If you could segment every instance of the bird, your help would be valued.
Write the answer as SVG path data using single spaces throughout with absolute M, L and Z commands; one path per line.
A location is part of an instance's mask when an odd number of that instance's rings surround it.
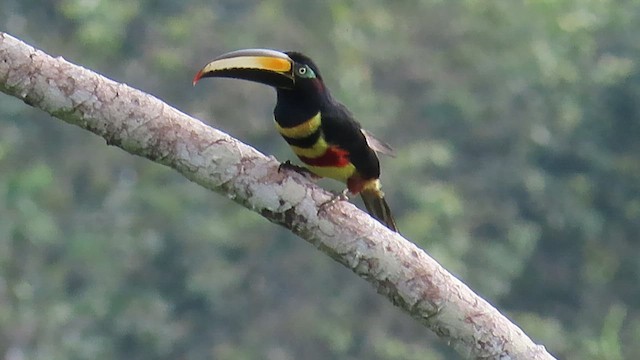
M 377 153 L 394 156 L 393 149 L 364 129 L 345 106 L 334 99 L 324 82 L 318 67 L 308 56 L 296 51 L 283 51 L 267 49 L 244 49 L 225 53 L 212 60 L 196 73 L 193 79 L 194 86 L 203 78 L 235 78 L 264 84 L 276 88 L 277 98 L 274 113 L 275 127 L 295 154 L 310 172 L 318 177 L 330 178 L 346 183 L 346 188 L 342 195 L 349 193 L 360 195 L 369 214 L 391 230 L 398 232 L 396 224 L 381 188 L 379 159 Z

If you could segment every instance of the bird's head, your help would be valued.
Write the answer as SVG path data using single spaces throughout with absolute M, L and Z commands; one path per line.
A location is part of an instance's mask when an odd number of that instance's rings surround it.
M 195 76 L 193 80 L 194 86 L 201 78 L 212 77 L 222 77 L 242 79 L 269 85 L 280 91 L 312 94 L 311 93 L 321 94 L 326 91 L 323 84 L 321 76 L 317 67 L 310 58 L 298 52 L 284 52 L 266 49 L 246 49 L 231 52 L 221 55 L 203 67 Z

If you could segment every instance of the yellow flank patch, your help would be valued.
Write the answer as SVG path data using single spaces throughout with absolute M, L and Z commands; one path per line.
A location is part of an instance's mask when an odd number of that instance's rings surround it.
M 363 190 L 370 190 L 382 195 L 381 186 L 379 179 L 373 179 L 366 181 L 363 186 Z
M 349 162 L 349 165 L 341 167 L 321 166 L 315 166 L 305 165 L 308 169 L 318 176 L 330 178 L 347 183 L 346 182 L 355 172 L 355 166 Z
M 281 127 L 276 121 L 276 128 L 281 134 L 290 138 L 303 138 L 308 136 L 312 134 L 320 127 L 321 123 L 321 117 L 319 112 L 318 114 L 303 123 L 300 124 L 293 127 Z

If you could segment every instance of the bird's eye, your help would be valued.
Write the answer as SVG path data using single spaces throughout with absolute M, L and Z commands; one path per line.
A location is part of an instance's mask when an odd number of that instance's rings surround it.
M 308 65 L 304 65 L 300 64 L 296 69 L 296 76 L 306 79 L 312 79 L 316 77 L 315 73 L 314 72 Z

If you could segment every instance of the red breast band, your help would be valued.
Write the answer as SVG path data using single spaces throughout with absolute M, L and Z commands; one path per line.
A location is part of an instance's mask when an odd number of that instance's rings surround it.
M 338 147 L 332 146 L 334 147 L 329 147 L 325 153 L 319 157 L 315 158 L 311 158 L 299 156 L 300 160 L 306 164 L 311 166 L 328 167 L 342 167 L 346 166 L 350 164 L 349 155 L 347 151 L 342 149 Z

